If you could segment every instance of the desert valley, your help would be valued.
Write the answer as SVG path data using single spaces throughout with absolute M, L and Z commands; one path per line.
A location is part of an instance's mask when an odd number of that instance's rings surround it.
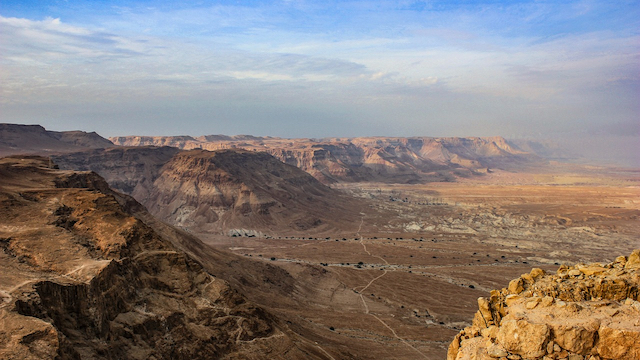
M 8 359 L 427 359 L 639 359 L 640 347 L 640 169 L 579 163 L 559 150 L 534 142 L 489 138 L 368 137 L 358 138 L 294 139 L 248 136 L 123 136 L 106 139 L 95 133 L 49 131 L 37 125 L 0 124 L 0 357 Z

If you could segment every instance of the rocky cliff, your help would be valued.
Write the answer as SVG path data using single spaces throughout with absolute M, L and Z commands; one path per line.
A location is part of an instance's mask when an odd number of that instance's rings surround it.
M 231 148 L 238 148 L 267 152 L 286 163 L 300 168 L 325 183 L 344 181 L 370 181 L 408 183 L 428 180 L 435 181 L 452 180 L 460 176 L 469 176 L 475 173 L 485 172 L 487 168 L 516 169 L 534 163 L 540 163 L 543 159 L 519 149 L 500 137 L 444 138 L 416 137 L 407 138 L 387 137 L 308 139 L 286 139 L 266 137 L 234 136 L 211 135 L 196 138 L 187 136 L 171 137 L 153 137 L 131 136 L 110 138 L 115 144 L 127 146 L 171 146 L 183 149 L 204 149 L 213 150 Z
M 208 231 L 214 231 L 243 228 L 267 231 L 289 229 L 305 231 L 311 229 L 317 233 L 340 224 L 353 224 L 357 219 L 357 201 L 325 186 L 298 168 L 284 164 L 268 154 L 241 150 L 221 150 L 213 152 L 201 150 L 192 150 L 175 155 L 160 171 L 160 176 L 155 180 L 147 206 L 152 213 L 176 225 Z
M 328 187 L 298 168 L 284 164 L 267 153 L 235 149 L 213 151 L 199 150 L 182 151 L 169 147 L 120 147 L 115 148 L 67 154 L 51 157 L 63 169 L 86 170 L 95 171 L 106 179 L 108 183 L 116 189 L 134 197 L 150 210 L 152 214 L 172 224 L 199 232 L 258 231 L 305 231 L 311 229 L 318 233 L 336 228 L 349 229 L 357 225 L 358 215 L 364 205 L 358 199 L 354 199 Z
M 181 151 L 177 148 L 169 147 L 116 147 L 104 149 L 96 149 L 51 156 L 52 161 L 62 169 L 82 171 L 94 171 L 104 178 L 114 190 L 133 196 L 137 200 L 145 205 L 149 205 L 150 192 L 152 191 L 154 182 L 160 175 L 162 167 L 174 156 Z
M 164 235 L 170 229 L 164 224 L 160 233 L 132 213 L 132 209 L 144 214 L 144 209 L 132 198 L 112 191 L 104 180 L 94 173 L 63 171 L 48 168 L 48 158 L 0 158 L 0 359 L 229 359 L 234 358 L 267 359 L 327 358 L 312 346 L 308 346 L 270 314 L 248 301 L 225 281 L 205 271 L 201 265 L 183 252 Z
M 98 148 L 107 148 L 115 146 L 112 142 L 100 136 L 94 132 L 89 133 L 81 131 L 67 131 L 61 132 L 49 131 L 39 125 L 0 124 L 0 157 L 16 154 L 54 154 Z
M 507 288 L 492 291 L 490 297 L 477 299 L 479 307 L 472 324 L 457 335 L 449 347 L 447 360 L 493 359 L 596 360 L 604 359 L 631 360 L 640 360 L 640 250 L 635 250 L 629 257 L 620 256 L 611 264 L 580 264 L 573 266 L 561 266 L 555 274 L 547 274 L 538 268 L 510 282 Z

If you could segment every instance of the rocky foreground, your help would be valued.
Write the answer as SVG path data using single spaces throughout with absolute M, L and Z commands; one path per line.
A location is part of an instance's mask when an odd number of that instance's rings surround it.
M 245 298 L 226 282 L 209 273 L 196 261 L 130 211 L 141 206 L 131 198 L 112 191 L 104 180 L 94 173 L 65 171 L 50 169 L 48 159 L 33 157 L 0 158 L 0 359 L 7 359 L 253 359 L 325 358 L 316 347 L 307 345 L 274 317 Z
M 560 359 L 579 360 L 596 360 L 605 359 L 636 360 L 640 358 L 640 250 L 636 250 L 628 257 L 620 256 L 612 263 L 568 266 L 561 266 L 555 274 L 546 274 L 542 269 L 535 269 L 510 282 L 508 288 L 492 291 L 489 299 L 478 298 L 479 309 L 474 318 L 471 326 L 467 327 L 458 334 L 449 347 L 447 360 L 494 359 L 507 360 L 532 359 L 556 360 Z

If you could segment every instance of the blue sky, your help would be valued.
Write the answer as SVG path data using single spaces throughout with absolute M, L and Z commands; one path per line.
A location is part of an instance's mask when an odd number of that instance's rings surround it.
M 246 134 L 291 137 L 360 136 L 476 136 L 605 138 L 618 137 L 621 144 L 638 145 L 640 116 L 640 2 L 629 1 L 221 1 L 3 1 L 0 5 L 0 122 L 38 123 L 52 130 L 82 129 L 108 136 L 135 134 L 161 135 Z

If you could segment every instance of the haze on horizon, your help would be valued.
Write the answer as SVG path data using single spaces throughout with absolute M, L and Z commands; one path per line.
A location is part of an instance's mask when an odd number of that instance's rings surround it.
M 51 130 L 93 130 L 104 136 L 238 134 L 287 137 L 420 136 L 503 136 L 509 138 L 552 138 L 597 160 L 640 166 L 640 72 L 640 1 L 317 1 L 293 0 L 269 1 L 212 1 L 184 2 L 139 0 L 85 1 L 6 1 L 0 5 L 0 122 L 40 124 Z

